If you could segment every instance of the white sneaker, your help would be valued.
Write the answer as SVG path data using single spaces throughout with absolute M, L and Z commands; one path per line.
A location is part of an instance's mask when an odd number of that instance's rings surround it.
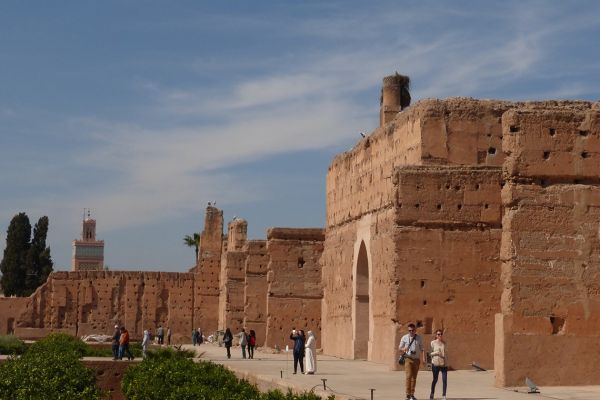
M 442 396 L 442 400 L 447 400 L 446 397 L 447 396 Z

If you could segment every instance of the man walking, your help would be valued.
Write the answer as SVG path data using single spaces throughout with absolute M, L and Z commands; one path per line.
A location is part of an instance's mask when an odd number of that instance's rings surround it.
M 112 337 L 112 346 L 113 360 L 117 360 L 119 357 L 119 344 L 120 336 L 121 332 L 120 331 L 119 326 L 118 324 L 114 326 L 114 329 Z
M 158 344 L 163 345 L 164 341 L 164 329 L 161 324 L 158 328 L 157 330 Z
M 128 360 L 132 360 L 135 358 L 132 354 L 129 349 L 129 333 L 125 328 L 123 325 L 120 329 L 119 350 L 119 360 L 122 360 L 123 357 L 126 353 Z
M 408 326 L 408 334 L 404 335 L 401 340 L 399 346 L 399 350 L 405 357 L 405 362 L 404 366 L 406 379 L 406 400 L 416 400 L 414 395 L 416 384 L 416 380 L 420 365 L 421 359 L 426 362 L 423 344 L 420 336 L 416 334 L 416 326 L 411 322 Z

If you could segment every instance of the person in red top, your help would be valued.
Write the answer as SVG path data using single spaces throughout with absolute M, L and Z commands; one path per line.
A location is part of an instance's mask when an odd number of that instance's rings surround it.
M 248 354 L 250 359 L 253 359 L 254 354 L 254 350 L 256 346 L 256 334 L 254 330 L 250 330 L 250 332 L 248 338 Z
M 132 354 L 129 349 L 129 334 L 127 330 L 126 330 L 124 326 L 123 325 L 120 329 L 121 333 L 119 341 L 119 360 L 122 360 L 124 354 L 127 353 L 127 356 L 128 360 L 132 360 L 135 358 Z

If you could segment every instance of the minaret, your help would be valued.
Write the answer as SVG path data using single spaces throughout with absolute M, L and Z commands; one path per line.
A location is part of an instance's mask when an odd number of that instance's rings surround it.
M 86 209 L 84 209 L 84 217 L 82 223 L 82 228 L 81 239 L 73 241 L 72 271 L 97 270 L 103 270 L 104 266 L 104 241 L 100 240 L 96 240 L 96 221 L 90 217 L 90 211 L 88 208 L 86 216 Z

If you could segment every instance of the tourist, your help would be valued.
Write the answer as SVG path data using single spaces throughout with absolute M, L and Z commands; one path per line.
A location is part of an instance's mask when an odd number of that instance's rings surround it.
M 224 347 L 225 345 L 227 352 L 227 358 L 230 359 L 231 357 L 230 349 L 232 345 L 233 337 L 233 336 L 230 329 L 228 328 L 227 327 L 223 338 Z
M 254 354 L 254 350 L 256 346 L 256 334 L 254 330 L 250 330 L 248 337 L 248 358 L 253 359 Z
M 172 332 L 170 327 L 167 327 L 167 344 L 170 345 L 171 345 L 171 340 Z
M 305 345 L 305 358 L 306 374 L 312 374 L 316 373 L 317 366 L 316 353 L 316 338 L 313 332 L 309 330 L 308 333 L 308 338 Z
M 404 366 L 406 379 L 406 399 L 412 400 L 416 400 L 414 393 L 416 385 L 416 380 L 419 369 L 421 359 L 422 357 L 424 363 L 426 362 L 424 349 L 421 338 L 416 332 L 416 326 L 412 322 L 408 326 L 408 334 L 404 335 L 401 340 L 398 348 L 405 357 L 405 362 Z
M 198 342 L 198 331 L 195 329 L 193 329 L 192 332 L 192 342 L 193 346 L 196 346 Z
M 442 400 L 446 400 L 447 381 L 448 361 L 448 355 L 445 341 L 443 337 L 443 331 L 439 329 L 436 332 L 436 338 L 431 343 L 431 356 L 433 379 L 431 386 L 431 390 L 430 399 L 434 399 L 435 388 L 437 383 L 440 371 L 442 374 Z
M 304 335 L 302 330 L 298 331 L 293 329 L 290 335 L 290 339 L 294 341 L 293 350 L 294 366 L 294 370 L 293 374 L 297 374 L 298 363 L 300 367 L 301 373 L 304 373 L 304 368 L 303 364 L 304 358 L 305 342 Z
M 242 328 L 240 333 L 239 334 L 239 343 L 241 347 L 242 354 L 242 358 L 245 359 L 246 359 L 246 347 L 248 343 L 247 336 L 244 328 Z
M 147 354 L 147 351 L 150 344 L 151 340 L 150 334 L 148 330 L 143 331 L 142 350 L 143 358 L 146 358 Z
M 197 331 L 197 341 L 198 345 L 200 345 L 202 344 L 204 340 L 203 335 L 201 328 L 198 328 Z
M 120 329 L 119 350 L 119 360 L 123 360 L 122 359 L 126 352 L 128 360 L 132 360 L 135 358 L 132 354 L 129 349 L 129 334 L 125 327 L 123 325 Z
M 119 357 L 119 341 L 121 332 L 120 331 L 118 323 L 114 326 L 114 330 L 112 338 L 112 346 L 113 360 L 117 360 Z
M 157 330 L 158 344 L 163 345 L 164 341 L 164 329 L 161 324 L 158 328 Z

